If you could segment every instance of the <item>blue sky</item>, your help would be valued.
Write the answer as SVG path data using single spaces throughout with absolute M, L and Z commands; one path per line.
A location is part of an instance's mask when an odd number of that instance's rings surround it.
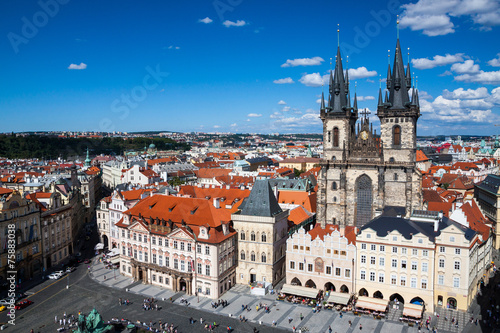
M 457 134 L 497 134 L 500 130 L 495 124 L 500 124 L 500 4 L 498 0 L 420 0 L 411 2 L 387 1 L 276 1 L 244 0 L 174 1 L 158 0 L 144 1 L 44 0 L 38 1 L 0 1 L 0 132 L 40 130 L 105 131 L 144 131 L 149 130 L 269 133 L 318 133 L 322 131 L 318 100 L 322 91 L 321 82 L 330 69 L 330 58 L 336 55 L 338 24 L 344 67 L 348 54 L 352 96 L 356 81 L 359 107 L 375 111 L 380 77 L 386 77 L 388 49 L 393 60 L 396 39 L 396 15 L 400 14 L 400 40 L 405 56 L 409 46 L 412 70 L 418 78 L 422 116 L 419 121 L 418 135 Z M 377 118 L 372 115 L 372 121 L 377 125 Z

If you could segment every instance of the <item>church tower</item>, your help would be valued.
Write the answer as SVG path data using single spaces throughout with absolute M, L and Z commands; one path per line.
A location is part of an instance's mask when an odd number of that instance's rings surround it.
M 340 49 L 337 50 L 335 69 L 330 75 L 328 106 L 325 106 L 324 95 L 321 100 L 320 117 L 323 123 L 324 151 L 318 180 L 319 186 L 317 200 L 317 221 L 323 226 L 329 223 L 361 227 L 385 210 L 397 211 L 399 215 L 409 215 L 415 209 L 422 209 L 421 176 L 416 167 L 416 132 L 417 120 L 420 115 L 417 90 L 413 89 L 411 100 L 409 94 L 411 86 L 411 77 L 409 63 L 405 71 L 398 37 L 396 45 L 396 54 L 392 71 L 389 65 L 386 97 L 383 101 L 381 88 L 376 112 L 381 122 L 381 133 L 379 137 L 374 129 L 369 118 L 370 111 L 366 109 L 359 112 L 362 116 L 359 122 L 356 94 L 351 108 L 348 75 L 343 71 Z

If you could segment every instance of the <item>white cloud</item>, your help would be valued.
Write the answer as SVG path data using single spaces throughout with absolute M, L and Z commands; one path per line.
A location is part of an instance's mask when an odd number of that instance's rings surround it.
M 229 126 L 233 127 L 236 127 L 237 125 L 238 124 L 234 123 Z
M 500 67 L 500 53 L 498 53 L 497 56 L 497 58 L 492 59 L 488 61 L 488 64 L 491 66 L 496 67 Z
M 274 119 L 278 119 L 283 117 L 281 113 L 277 112 L 275 112 L 269 116 L 271 117 L 269 118 Z
M 474 99 L 485 98 L 489 96 L 487 88 L 483 87 L 480 87 L 475 90 L 473 89 L 469 89 L 465 90 L 461 88 L 456 89 L 451 92 L 446 89 L 443 92 L 443 97 L 447 99 Z
M 364 67 L 360 67 L 356 68 L 357 69 L 352 68 L 348 70 L 350 80 L 354 79 L 372 77 L 377 75 L 377 71 L 368 71 L 366 67 L 362 66 Z
M 458 53 L 454 55 L 446 54 L 445 56 L 437 55 L 433 57 L 433 59 L 424 58 L 412 59 L 412 65 L 417 69 L 430 69 L 436 67 L 450 64 L 463 61 L 464 53 Z
M 274 80 L 273 83 L 278 84 L 290 84 L 294 83 L 294 82 L 291 77 L 286 77 L 288 78 L 277 79 L 279 80 Z
M 283 112 L 287 112 L 291 110 L 290 106 L 284 106 L 282 109 Z
M 360 101 L 375 100 L 375 97 L 373 96 L 357 96 L 357 100 Z
M 328 82 L 328 75 L 324 75 L 323 77 L 318 73 L 313 73 L 309 74 L 304 74 L 298 81 L 307 86 L 313 87 L 317 87 Z
M 403 11 L 400 23 L 402 28 L 408 27 L 412 30 L 421 30 L 425 35 L 432 36 L 444 35 L 455 32 L 455 25 L 450 19 L 461 16 L 469 16 L 475 24 L 480 25 L 480 30 L 490 30 L 492 26 L 500 25 L 500 3 L 496 0 L 420 0 L 416 3 L 402 5 Z
M 317 105 L 318 104 L 321 104 L 321 98 L 320 98 L 316 100 Z
M 473 74 L 465 74 L 457 76 L 454 77 L 456 81 L 472 82 L 486 84 L 500 84 L 500 71 L 486 72 L 482 70 L 477 73 Z
M 173 49 L 178 50 L 181 48 L 178 46 L 171 45 L 167 48 L 169 49 Z
M 238 20 L 235 22 L 228 20 L 227 20 L 223 22 L 223 25 L 227 27 L 236 26 L 234 27 L 239 27 L 247 25 L 249 23 L 247 23 L 243 20 Z
M 273 125 L 279 128 L 286 129 L 291 129 L 304 128 L 314 126 L 321 126 L 321 120 L 319 119 L 318 112 L 316 111 L 313 113 L 309 113 L 307 112 L 302 115 L 298 116 L 271 118 L 276 119 Z
M 87 64 L 86 64 L 82 62 L 82 63 L 78 64 L 80 65 L 74 64 L 70 64 L 68 68 L 69 69 L 82 70 L 87 68 Z
M 207 17 L 203 19 L 199 19 L 198 22 L 208 24 L 213 22 L 213 20 L 208 17 Z
M 448 123 L 452 123 L 463 122 L 471 125 L 474 123 L 499 123 L 500 117 L 492 112 L 492 108 L 500 106 L 500 87 L 493 89 L 490 94 L 485 86 L 475 89 L 468 89 L 458 88 L 451 92 L 445 89 L 442 95 L 438 96 L 434 101 L 420 100 L 421 111 L 426 114 L 425 119 L 433 121 L 439 120 Z
M 246 116 L 248 117 L 260 117 L 263 115 L 261 114 L 251 113 Z
M 283 100 L 281 100 L 277 103 L 280 105 L 286 105 L 287 103 Z
M 474 60 L 467 60 L 462 63 L 456 63 L 451 66 L 451 71 L 455 72 L 459 74 L 474 74 L 479 72 L 479 66 L 478 64 L 474 64 Z
M 220 125 L 214 125 L 213 128 L 217 129 L 221 127 Z
M 294 59 L 292 60 L 288 59 L 285 63 L 280 66 L 282 67 L 289 67 L 304 66 L 308 66 L 321 65 L 321 63 L 325 60 L 320 57 L 314 57 L 312 58 L 304 58 Z

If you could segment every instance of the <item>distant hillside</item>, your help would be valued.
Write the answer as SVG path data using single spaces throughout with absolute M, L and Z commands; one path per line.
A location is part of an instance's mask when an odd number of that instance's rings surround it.
M 154 143 L 158 150 L 190 150 L 189 144 L 179 143 L 167 138 L 126 138 L 61 138 L 53 136 L 45 136 L 31 135 L 25 136 L 5 135 L 0 135 L 0 157 L 4 157 L 12 159 L 17 158 L 35 158 L 54 159 L 61 157 L 65 159 L 85 156 L 88 147 L 91 156 L 103 154 L 111 154 L 120 155 L 126 150 L 139 150 Z

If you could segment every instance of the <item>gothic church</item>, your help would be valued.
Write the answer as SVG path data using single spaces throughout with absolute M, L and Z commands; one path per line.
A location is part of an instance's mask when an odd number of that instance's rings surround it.
M 338 47 L 334 72 L 330 73 L 329 93 L 327 107 L 323 94 L 321 102 L 320 117 L 323 123 L 324 156 L 321 162 L 317 207 L 317 220 L 323 225 L 331 223 L 361 227 L 382 212 L 384 208 L 394 206 L 408 215 L 415 209 L 422 209 L 421 175 L 416 166 L 416 133 L 417 121 L 420 115 L 418 91 L 411 89 L 411 100 L 409 94 L 412 84 L 409 62 L 405 72 L 399 39 L 398 37 L 392 71 L 389 63 L 387 78 L 387 88 L 384 99 L 380 88 L 376 113 L 381 123 L 381 133 L 378 137 L 368 119 L 368 112 L 359 112 L 362 118 L 358 120 L 357 94 L 351 107 L 348 72 L 344 74 L 340 51 Z

